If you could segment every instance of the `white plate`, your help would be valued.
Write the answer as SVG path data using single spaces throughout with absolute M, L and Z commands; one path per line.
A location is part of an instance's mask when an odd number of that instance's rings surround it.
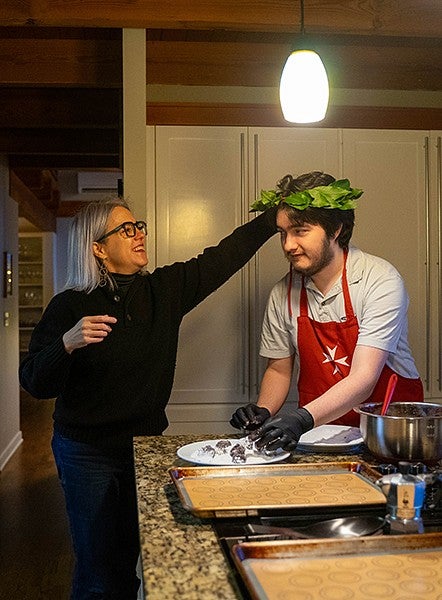
M 359 428 L 355 427 L 335 425 L 321 425 L 302 435 L 298 444 L 297 449 L 302 450 L 309 450 L 317 452 L 336 452 L 353 450 L 359 446 L 363 441 Z
M 271 455 L 260 454 L 250 451 L 246 451 L 246 463 L 234 463 L 229 452 L 222 454 L 216 454 L 213 457 L 208 453 L 199 454 L 204 446 L 211 446 L 215 448 L 216 444 L 221 440 L 217 439 L 213 439 L 204 441 L 191 443 L 181 447 L 177 451 L 177 455 L 184 460 L 195 464 L 223 466 L 243 466 L 265 464 L 273 463 L 281 461 L 290 456 L 290 453 L 280 450 L 276 453 Z M 228 439 L 232 447 L 240 441 L 239 439 Z

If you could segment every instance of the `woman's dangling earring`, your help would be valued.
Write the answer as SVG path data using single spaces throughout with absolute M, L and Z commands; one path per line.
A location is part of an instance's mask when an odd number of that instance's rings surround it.
M 104 288 L 107 284 L 109 276 L 109 273 L 107 268 L 103 261 L 99 261 L 99 286 Z

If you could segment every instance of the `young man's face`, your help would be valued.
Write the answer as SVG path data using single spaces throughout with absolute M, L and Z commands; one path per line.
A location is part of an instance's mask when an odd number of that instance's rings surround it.
M 281 245 L 286 256 L 295 271 L 311 277 L 330 264 L 338 247 L 336 240 L 336 235 L 333 239 L 328 238 L 323 228 L 319 225 L 314 225 L 307 223 L 301 225 L 293 224 L 284 210 L 280 210 L 277 214 L 277 226 L 281 236 Z

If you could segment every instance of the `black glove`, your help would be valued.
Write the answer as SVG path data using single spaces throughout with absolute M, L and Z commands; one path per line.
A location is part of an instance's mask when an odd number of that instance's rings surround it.
M 312 415 L 304 408 L 298 408 L 289 414 L 283 416 L 270 418 L 258 429 L 249 436 L 255 443 L 257 450 L 275 451 L 280 448 L 287 451 L 294 451 L 302 434 L 310 430 L 314 427 L 314 421 Z
M 271 415 L 270 411 L 266 408 L 251 403 L 236 410 L 229 423 L 234 427 L 238 429 L 254 430 L 261 426 Z

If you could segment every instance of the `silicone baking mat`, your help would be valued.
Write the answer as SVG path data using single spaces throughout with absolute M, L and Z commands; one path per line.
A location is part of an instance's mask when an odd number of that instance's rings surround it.
M 183 468 L 171 469 L 170 473 L 184 507 L 196 515 L 202 517 L 240 516 L 258 514 L 263 510 L 280 509 L 317 509 L 331 506 L 335 508 L 352 506 L 361 507 L 384 507 L 386 502 L 385 496 L 369 477 L 375 473 L 367 466 L 360 463 L 333 463 L 299 464 L 294 465 L 272 466 L 239 469 L 231 468 Z
M 342 540 L 246 543 L 234 546 L 232 552 L 236 565 L 254 600 L 378 600 L 383 597 L 392 600 L 442 600 L 442 534 L 423 534 L 410 536 L 360 538 L 356 540 Z

